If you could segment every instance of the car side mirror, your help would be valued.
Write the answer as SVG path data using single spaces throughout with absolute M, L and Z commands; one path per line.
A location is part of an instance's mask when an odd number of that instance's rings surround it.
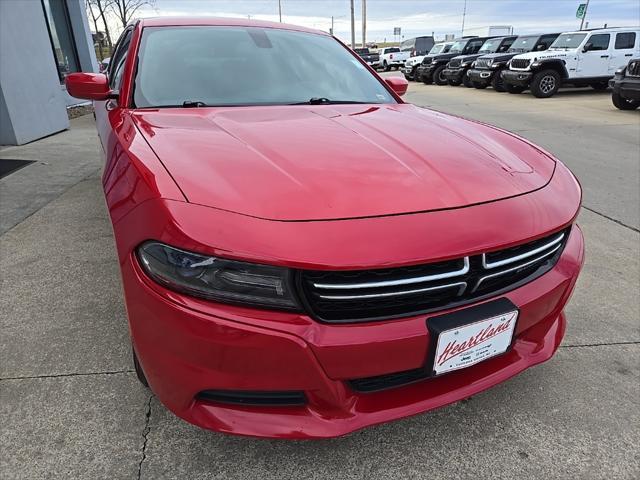
M 402 96 L 405 94 L 408 88 L 408 81 L 404 78 L 395 76 L 393 77 L 386 77 L 384 80 L 386 83 L 397 95 Z
M 589 42 L 590 43 L 585 44 L 585 45 L 582 50 L 584 54 L 585 53 L 593 49 L 593 44 Z
M 82 99 L 93 100 L 99 101 L 117 97 L 117 93 L 110 89 L 106 75 L 99 73 L 81 72 L 67 75 L 65 79 L 65 84 L 68 92 L 71 96 Z

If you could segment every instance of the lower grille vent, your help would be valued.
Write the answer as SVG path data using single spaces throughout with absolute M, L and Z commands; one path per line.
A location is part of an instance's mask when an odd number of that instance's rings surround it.
M 303 391 L 244 391 L 222 390 L 206 390 L 199 393 L 196 397 L 197 400 L 219 403 L 250 406 L 260 406 L 265 407 L 272 406 L 276 407 L 291 406 L 302 406 L 306 404 L 306 398 Z

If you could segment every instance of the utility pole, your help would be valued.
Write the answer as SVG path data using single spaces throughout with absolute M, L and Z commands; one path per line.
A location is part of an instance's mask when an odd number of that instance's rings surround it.
M 580 29 L 581 31 L 583 28 L 584 24 L 587 14 L 589 4 L 589 0 L 587 0 L 586 3 L 584 12 L 581 20 Z
M 464 5 L 462 20 L 462 27 L 461 36 L 464 36 L 465 18 L 466 16 L 467 3 L 467 0 L 465 0 Z
M 362 48 L 366 48 L 366 0 L 362 0 Z
M 279 16 L 279 22 L 282 23 L 282 9 L 281 0 L 278 0 Z
M 355 25 L 354 4 L 354 0 L 350 0 L 350 4 L 351 26 L 351 48 L 355 48 Z
M 334 35 L 334 17 L 332 14 L 331 19 L 331 25 L 330 34 L 333 35 Z

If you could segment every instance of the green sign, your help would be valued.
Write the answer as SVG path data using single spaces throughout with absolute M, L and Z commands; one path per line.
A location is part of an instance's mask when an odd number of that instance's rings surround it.
M 585 15 L 586 9 L 586 4 L 580 4 L 577 9 L 576 14 L 576 18 L 581 19 L 583 19 Z

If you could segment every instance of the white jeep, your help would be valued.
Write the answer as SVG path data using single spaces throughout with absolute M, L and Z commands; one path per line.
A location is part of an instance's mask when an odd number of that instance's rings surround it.
M 549 49 L 543 52 L 530 52 L 514 56 L 502 73 L 505 89 L 511 93 L 520 93 L 529 87 L 534 96 L 541 98 L 552 97 L 561 86 L 569 85 L 578 87 L 589 86 L 597 90 L 605 90 L 608 86 L 608 82 L 619 68 L 624 67 L 632 57 L 637 57 L 640 52 L 640 27 L 608 28 L 563 33 L 553 42 Z

